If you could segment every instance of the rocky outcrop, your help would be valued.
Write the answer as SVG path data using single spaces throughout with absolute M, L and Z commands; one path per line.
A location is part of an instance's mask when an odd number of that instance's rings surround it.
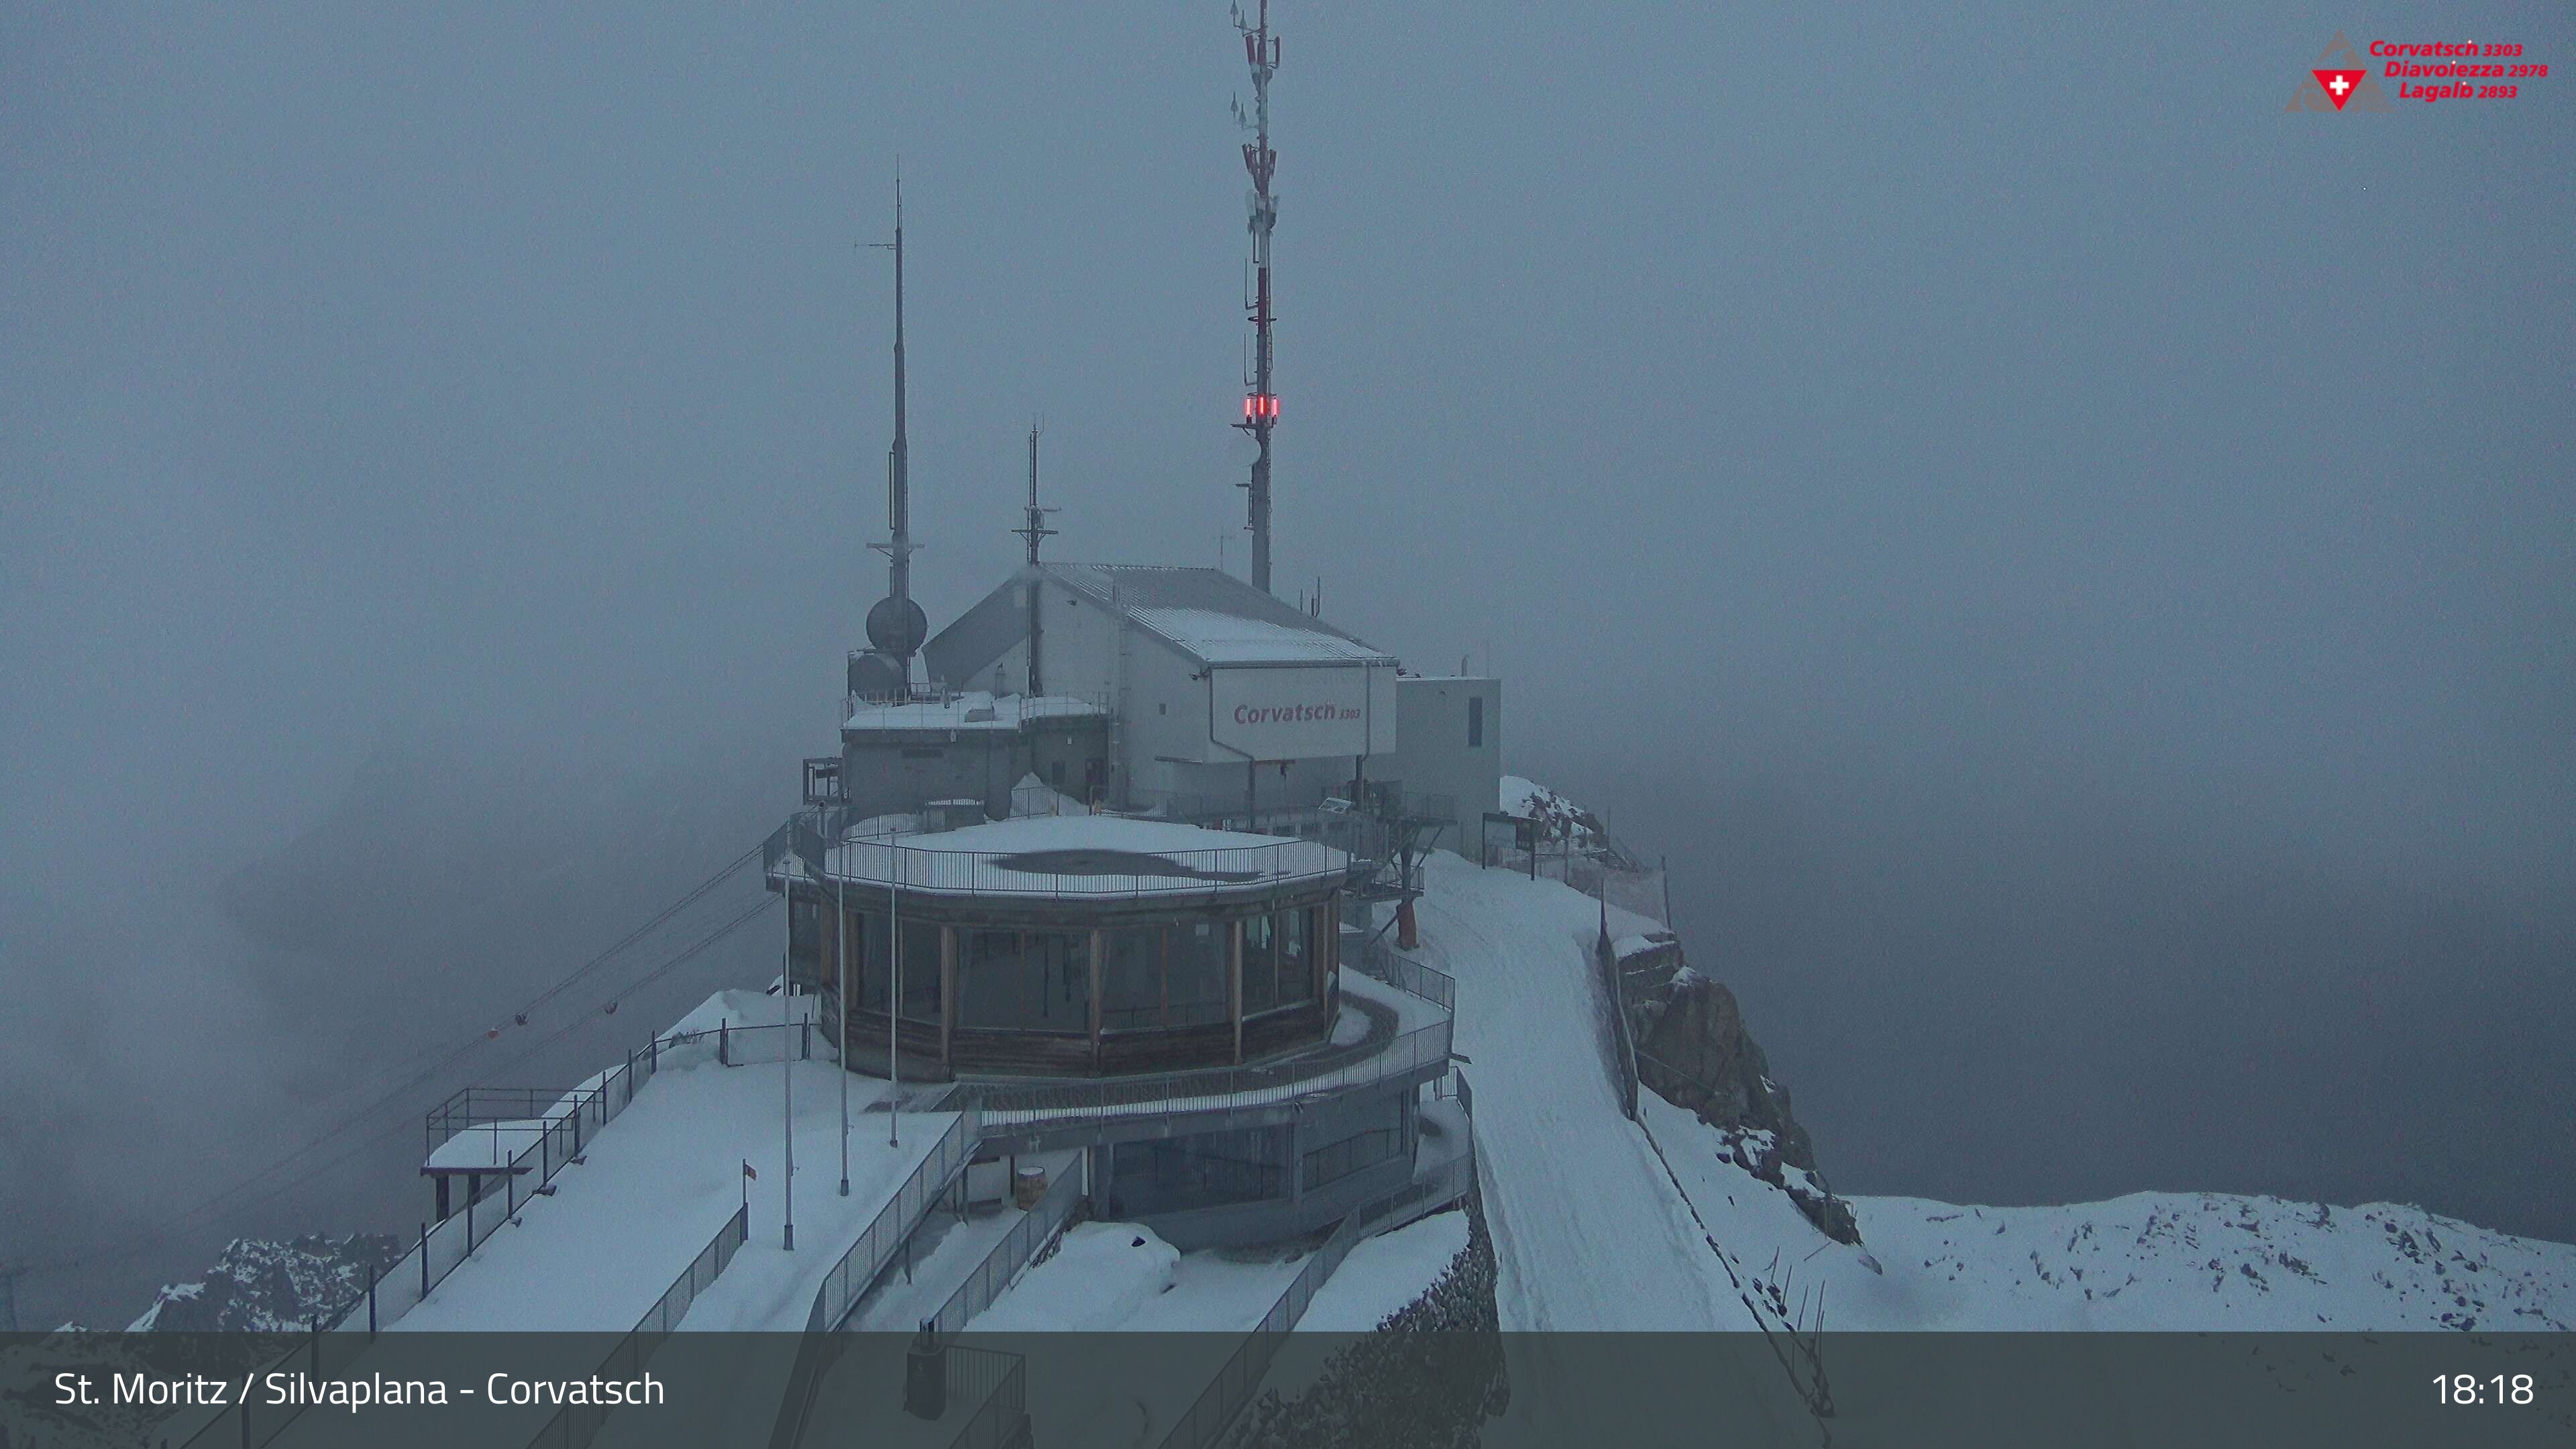
M 405 1243 L 394 1236 L 354 1234 L 340 1239 L 314 1234 L 284 1242 L 234 1239 L 203 1280 L 163 1287 L 152 1306 L 131 1324 L 128 1331 L 260 1333 L 299 1330 L 318 1319 L 336 1320 L 364 1296 L 371 1281 L 403 1256 Z
M 1250 1449 L 1475 1449 L 1486 1421 L 1506 1412 L 1511 1398 L 1499 1327 L 1496 1260 L 1478 1189 L 1472 1188 L 1463 1210 L 1468 1214 L 1469 1244 L 1422 1297 L 1393 1315 L 1376 1330 L 1336 1348 L 1310 1386 L 1293 1399 L 1284 1400 L 1274 1388 L 1254 1403 L 1236 1442 Z
M 1854 1214 L 1822 1181 L 1809 1132 L 1795 1120 L 1788 1091 L 1770 1078 L 1764 1053 L 1746 1028 L 1738 1001 L 1727 987 L 1680 964 L 1679 947 L 1668 939 L 1621 952 L 1630 980 L 1631 1025 L 1636 1039 L 1640 1085 L 1692 1113 L 1720 1134 L 1738 1165 L 1757 1178 L 1784 1190 L 1818 1229 L 1841 1243 L 1860 1243 Z M 1669 952 L 1670 976 L 1655 968 Z

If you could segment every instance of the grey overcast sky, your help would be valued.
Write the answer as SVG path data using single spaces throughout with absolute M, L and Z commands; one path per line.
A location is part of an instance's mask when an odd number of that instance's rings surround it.
M 2576 1239 L 2576 266 L 2576 27 L 2564 5 L 1965 7 L 1329 6 L 1281 1 L 1279 576 L 1418 668 L 1503 672 L 1510 767 L 1572 791 L 1672 863 L 1693 959 L 1736 986 L 1841 1189 L 2022 1202 L 2185 1187 L 2418 1201 L 2506 1229 Z M 1010 567 L 1025 427 L 1043 414 L 1060 558 L 1209 563 L 1239 518 L 1244 181 L 1226 107 L 1243 67 L 1221 3 L 1101 6 L 43 5 L 0 9 L 0 1259 L 106 1251 L 186 1192 L 317 1132 L 369 1071 L 549 979 L 759 836 L 829 735 L 842 655 L 878 592 L 892 287 L 881 252 L 899 155 L 907 200 L 918 594 L 942 623 Z M 400 1228 L 419 1215 L 398 1144 L 366 1170 L 23 1289 L 35 1312 L 117 1318 L 242 1230 Z M 2508 101 L 2284 114 L 2335 31 L 2355 40 L 2511 39 L 2561 72 Z

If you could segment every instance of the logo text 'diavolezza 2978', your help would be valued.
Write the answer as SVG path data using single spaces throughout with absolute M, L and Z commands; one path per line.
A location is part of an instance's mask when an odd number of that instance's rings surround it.
M 2518 42 L 2372 40 L 2365 50 L 2355 47 L 2340 30 L 2316 58 L 2317 64 L 2295 88 L 2285 111 L 2342 112 L 2349 106 L 2383 113 L 2397 108 L 2381 81 L 2395 82 L 2397 101 L 2509 100 L 2518 98 L 2527 83 L 2548 78 L 2548 64 L 2527 58 Z

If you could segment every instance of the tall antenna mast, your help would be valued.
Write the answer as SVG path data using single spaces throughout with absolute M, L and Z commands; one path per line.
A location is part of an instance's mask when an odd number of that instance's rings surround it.
M 1248 119 L 1237 101 L 1235 115 L 1253 131 L 1254 141 L 1241 149 L 1253 185 L 1248 198 L 1253 286 L 1246 305 L 1254 331 L 1253 365 L 1240 427 L 1252 435 L 1258 448 L 1248 485 L 1248 527 L 1253 536 L 1252 584 L 1266 592 L 1271 589 L 1271 434 L 1280 410 L 1273 382 L 1273 323 L 1271 285 L 1271 238 L 1278 207 L 1270 188 L 1277 157 L 1269 142 L 1268 85 L 1280 62 L 1280 42 L 1267 29 L 1267 0 L 1258 0 L 1250 23 L 1237 3 L 1232 18 L 1242 37 L 1255 99 Z
M 1040 426 L 1033 423 L 1028 436 L 1029 454 L 1028 491 L 1024 527 L 1013 531 L 1026 539 L 1026 579 L 1029 638 L 1029 657 L 1027 671 L 1027 692 L 1031 697 L 1042 694 L 1040 597 L 1042 584 L 1038 574 L 1041 539 L 1059 532 L 1045 525 L 1045 516 L 1057 510 L 1040 506 L 1039 481 L 1039 456 Z
M 895 272 L 894 431 L 889 457 L 889 542 L 870 545 L 889 557 L 888 594 L 869 610 L 866 626 L 873 652 L 868 661 L 853 661 L 852 693 L 901 699 L 909 696 L 911 659 L 927 638 L 927 617 L 911 596 L 910 554 L 915 551 L 908 527 L 908 447 L 906 431 L 906 395 L 902 207 L 899 172 L 896 181 L 894 241 L 872 244 L 893 251 Z
M 1034 568 L 1039 562 L 1040 540 L 1060 532 L 1045 525 L 1045 516 L 1059 510 L 1040 506 L 1039 481 L 1039 446 L 1041 427 L 1033 423 L 1028 436 L 1028 499 L 1025 509 L 1024 527 L 1011 531 L 1026 540 L 1026 563 Z

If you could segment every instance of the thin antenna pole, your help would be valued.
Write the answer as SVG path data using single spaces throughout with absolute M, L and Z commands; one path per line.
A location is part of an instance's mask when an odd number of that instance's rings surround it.
M 894 240 L 892 244 L 895 274 L 894 403 L 894 432 L 890 452 L 890 595 L 898 600 L 909 600 L 909 555 L 912 550 L 908 527 L 908 457 L 902 202 L 899 175 L 896 180 Z
M 850 1196 L 848 1159 L 849 1137 L 847 1030 L 850 1007 L 848 991 L 848 933 L 849 919 L 846 903 L 847 877 L 845 873 L 836 880 L 836 917 L 834 933 L 837 949 L 836 1026 L 836 1064 L 839 1081 L 840 1148 L 841 1162 L 839 1196 Z M 828 848 L 824 859 L 829 866 Z
M 1253 186 L 1249 201 L 1253 295 L 1247 305 L 1254 332 L 1253 366 L 1240 427 L 1252 434 L 1258 448 L 1248 486 L 1248 527 L 1253 536 L 1252 584 L 1267 593 L 1271 588 L 1271 434 L 1279 411 L 1273 378 L 1273 324 L 1271 278 L 1271 236 L 1278 211 L 1270 186 L 1277 158 L 1269 143 L 1268 85 L 1280 62 L 1280 42 L 1267 28 L 1267 0 L 1257 0 L 1254 21 L 1247 25 L 1239 5 L 1234 16 L 1251 73 L 1254 101 L 1251 122 L 1255 140 L 1241 149 Z
M 890 1087 L 888 1099 L 889 1147 L 899 1148 L 899 1032 L 902 1008 L 901 949 L 899 906 L 895 881 L 902 861 L 902 849 L 888 840 L 889 862 L 898 869 L 889 869 L 888 950 L 890 973 L 890 986 L 888 1018 L 888 1076 Z
M 894 428 L 888 463 L 889 542 L 871 545 L 889 557 L 888 596 L 869 612 L 868 633 L 874 652 L 892 667 L 897 698 L 910 697 L 912 659 L 926 638 L 926 623 L 911 596 L 910 556 L 916 549 L 909 531 L 907 394 L 902 204 L 899 170 L 896 180 L 894 241 L 870 244 L 893 252 L 895 273 Z
M 1028 438 L 1028 491 L 1024 527 L 1014 531 L 1026 541 L 1029 648 L 1027 693 L 1033 697 L 1042 693 L 1040 586 L 1038 572 L 1041 540 L 1058 532 L 1046 526 L 1045 516 L 1057 510 L 1041 507 L 1039 485 L 1040 424 L 1033 422 Z
M 792 1010 L 793 982 L 793 885 L 791 881 L 782 888 L 786 904 L 786 928 L 780 985 L 782 1005 L 782 1122 L 784 1167 L 782 1186 L 784 1209 L 783 1250 L 794 1251 L 792 1195 L 793 1159 L 792 1052 L 786 1039 Z

